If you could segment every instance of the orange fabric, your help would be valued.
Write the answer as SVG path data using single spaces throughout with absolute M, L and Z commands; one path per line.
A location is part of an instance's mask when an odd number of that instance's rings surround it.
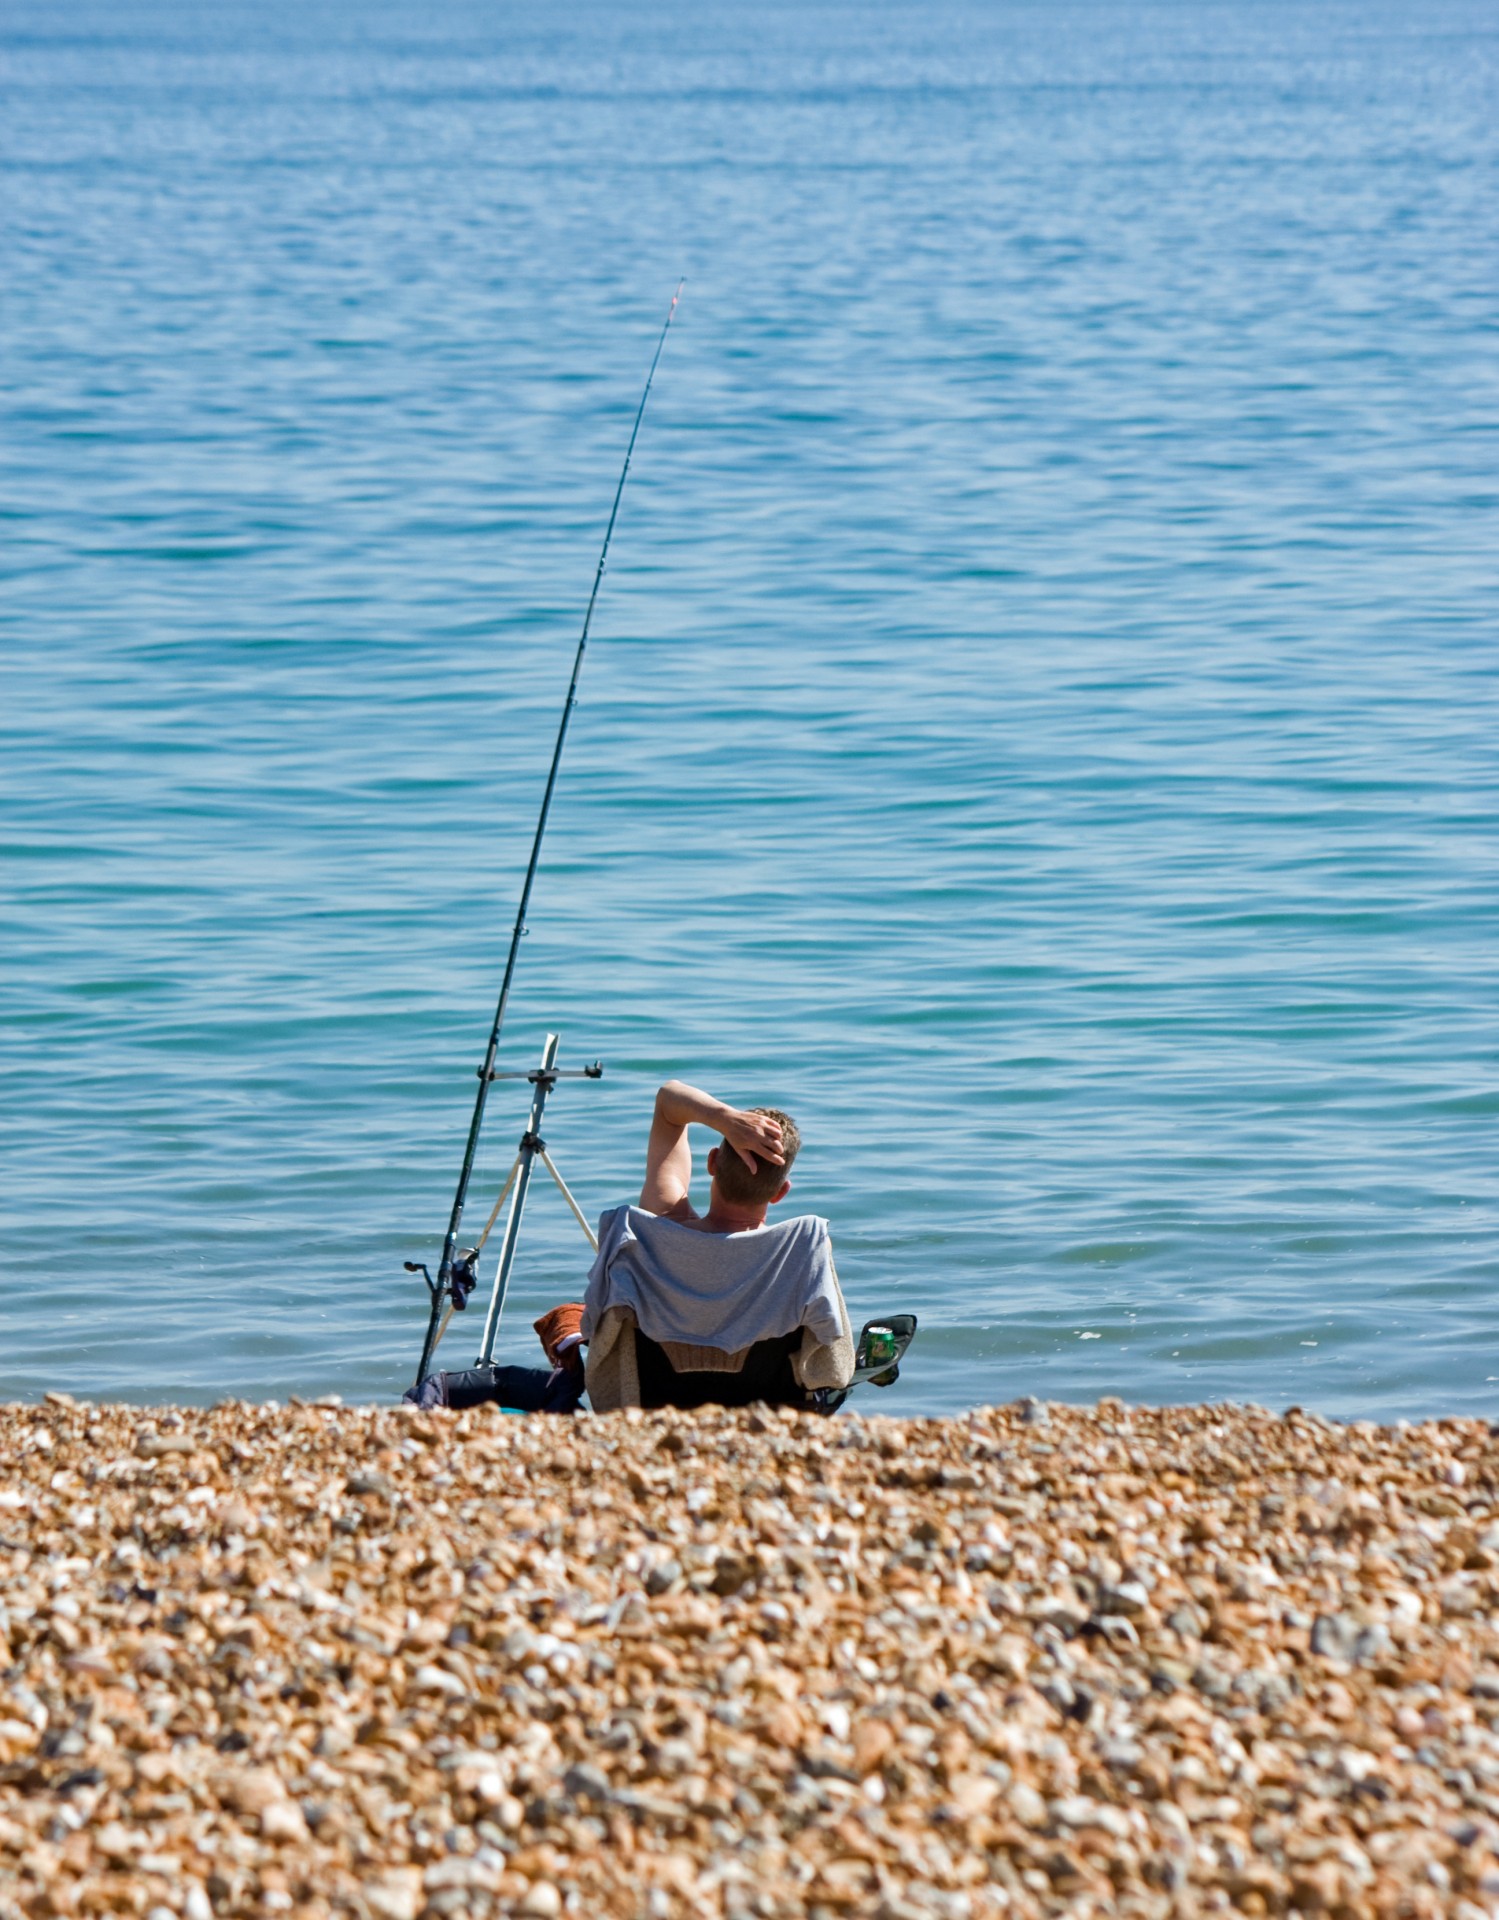
M 581 1334 L 584 1309 L 583 1303 L 563 1303 L 551 1309 L 534 1323 L 534 1329 L 550 1362 L 555 1366 L 566 1364 L 581 1364 L 581 1356 L 575 1347 L 559 1357 L 556 1350 L 558 1342 L 570 1336 Z

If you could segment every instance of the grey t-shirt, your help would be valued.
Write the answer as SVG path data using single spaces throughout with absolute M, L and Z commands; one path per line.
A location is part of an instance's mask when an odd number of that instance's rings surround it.
M 606 1211 L 599 1220 L 599 1249 L 589 1275 L 582 1332 L 590 1339 L 610 1307 L 630 1306 L 640 1329 L 654 1342 L 716 1347 L 729 1353 L 809 1327 L 816 1342 L 832 1345 L 844 1331 L 828 1223 L 817 1216 L 801 1216 L 733 1234 L 707 1233 L 630 1204 Z

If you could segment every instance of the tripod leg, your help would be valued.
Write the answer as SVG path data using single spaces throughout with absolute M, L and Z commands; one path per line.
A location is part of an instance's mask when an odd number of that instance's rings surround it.
M 594 1251 L 598 1251 L 598 1239 L 574 1197 L 551 1158 L 549 1152 L 543 1147 L 540 1151 L 540 1157 L 575 1217 Z
M 517 1249 L 519 1232 L 535 1156 L 540 1149 L 540 1126 L 549 1090 L 546 1075 L 554 1068 L 560 1036 L 552 1032 L 547 1037 L 541 1061 L 541 1076 L 535 1082 L 529 1125 L 518 1150 L 519 1165 L 497 1271 L 486 1320 L 478 1364 L 483 1367 L 492 1364 L 495 1341 Z

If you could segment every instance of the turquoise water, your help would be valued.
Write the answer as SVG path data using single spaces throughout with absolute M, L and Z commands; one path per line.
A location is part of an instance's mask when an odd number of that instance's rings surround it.
M 415 1364 L 425 1299 L 400 1264 L 438 1247 L 556 716 L 630 418 L 672 285 L 689 278 L 624 499 L 501 1062 L 529 1066 L 549 1025 L 607 1077 L 558 1092 L 546 1135 L 590 1211 L 630 1194 L 655 1084 L 669 1073 L 796 1112 L 806 1136 L 797 1199 L 831 1218 L 852 1311 L 915 1308 L 925 1329 L 884 1411 L 930 1411 L 1012 1396 L 1240 1399 L 1384 1416 L 1491 1409 L 1499 1379 L 1496 403 L 1499 399 L 1499 34 L 1486 4 L 666 6 L 13 5 L 0 23 L 0 798 L 4 849 L 1 1396 L 394 1395 Z M 524 1357 L 531 1314 L 578 1288 L 587 1249 L 555 1195 L 537 1193 L 502 1350 Z M 515 1089 L 498 1093 L 470 1219 L 482 1220 L 524 1120 Z

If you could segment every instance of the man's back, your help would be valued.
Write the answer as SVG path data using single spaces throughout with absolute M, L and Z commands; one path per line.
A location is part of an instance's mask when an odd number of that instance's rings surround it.
M 727 1354 L 739 1354 L 757 1342 L 808 1329 L 817 1343 L 830 1344 L 841 1336 L 845 1325 L 827 1222 L 811 1214 L 738 1232 L 710 1233 L 635 1206 L 622 1206 L 603 1215 L 599 1224 L 599 1250 L 589 1277 L 584 1330 L 587 1337 L 611 1307 L 629 1308 L 642 1331 L 660 1344 L 711 1347 Z
M 700 1090 L 673 1080 L 658 1090 L 639 1205 L 612 1209 L 600 1221 L 600 1249 L 590 1275 L 584 1325 L 589 1344 L 588 1383 L 593 1405 L 741 1403 L 745 1395 L 805 1405 L 807 1389 L 845 1384 L 852 1371 L 852 1336 L 833 1264 L 828 1222 L 810 1215 L 769 1223 L 766 1212 L 785 1198 L 800 1138 L 794 1120 L 776 1108 L 735 1109 Z M 709 1205 L 702 1215 L 692 1206 L 690 1126 L 709 1126 L 722 1140 L 708 1153 Z M 677 1378 L 678 1399 L 650 1380 L 663 1358 Z M 752 1389 L 752 1379 L 762 1367 L 777 1389 Z M 723 1377 L 747 1372 L 733 1388 Z

